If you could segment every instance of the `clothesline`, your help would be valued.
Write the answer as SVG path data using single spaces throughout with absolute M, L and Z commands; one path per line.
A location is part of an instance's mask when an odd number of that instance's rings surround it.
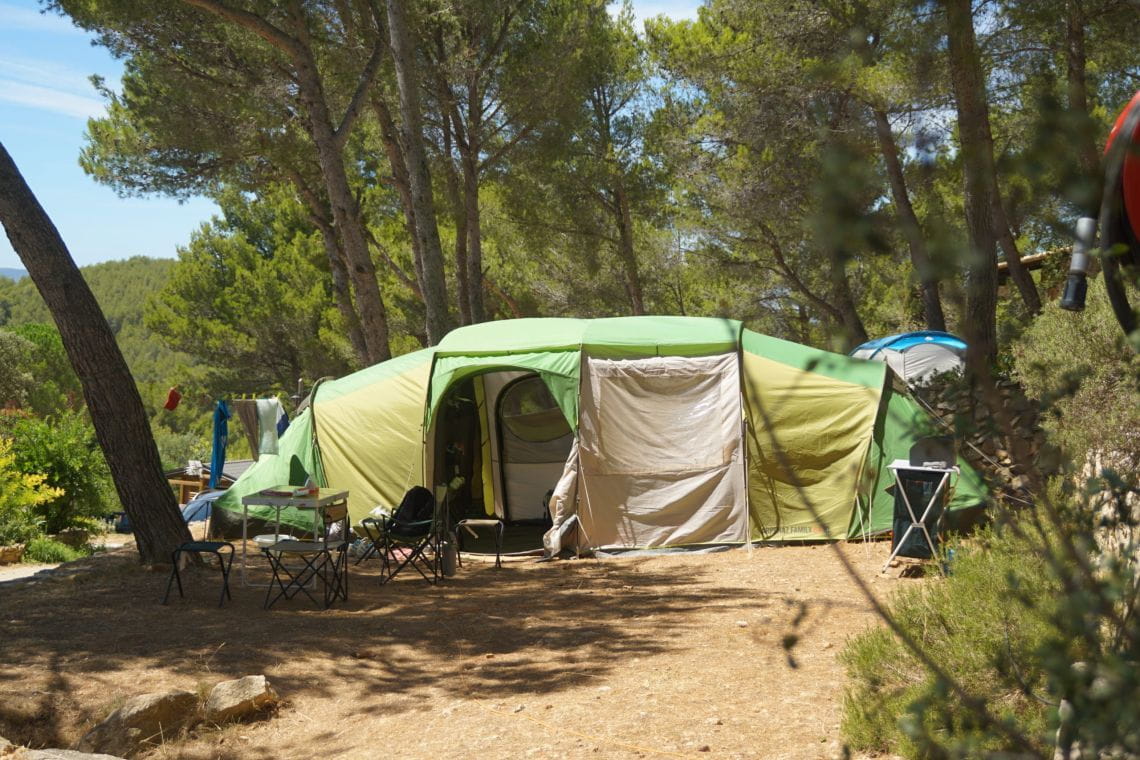
M 213 437 L 209 488 L 215 488 L 222 476 L 228 443 L 228 425 L 235 412 L 241 421 L 255 459 L 259 458 L 261 454 L 278 454 L 278 437 L 284 433 L 289 424 L 289 418 L 279 399 L 275 397 L 263 398 L 237 398 L 230 401 L 223 399 L 217 401 L 213 416 Z

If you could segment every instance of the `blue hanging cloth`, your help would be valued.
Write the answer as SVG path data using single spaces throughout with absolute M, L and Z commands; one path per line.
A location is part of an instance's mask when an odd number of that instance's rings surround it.
M 289 416 L 283 407 L 279 407 L 279 416 L 276 425 L 277 433 L 279 437 L 284 434 L 290 423 Z
M 218 400 L 213 417 L 214 424 L 213 437 L 213 446 L 210 471 L 209 488 L 216 488 L 222 476 L 225 462 L 228 439 L 228 421 L 232 416 L 226 401 Z

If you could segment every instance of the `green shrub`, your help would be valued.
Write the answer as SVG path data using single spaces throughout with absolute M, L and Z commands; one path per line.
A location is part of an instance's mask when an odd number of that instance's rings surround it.
M 54 417 L 42 419 L 24 414 L 5 414 L 0 420 L 1 432 L 12 439 L 16 467 L 20 472 L 44 474 L 48 485 L 61 491 L 55 498 L 37 505 L 34 511 L 45 533 L 59 533 L 72 528 L 88 528 L 93 520 L 115 511 L 116 503 L 109 471 L 91 425 L 81 413 L 67 412 Z
M 59 496 L 60 492 L 44 484 L 44 475 L 24 473 L 17 469 L 12 440 L 0 436 L 0 545 L 24 543 L 41 533 L 40 523 L 34 512 L 36 507 Z
M 84 404 L 80 382 L 69 362 L 59 332 L 53 324 L 27 323 L 10 328 L 11 332 L 26 341 L 29 348 L 22 358 L 22 365 L 36 380 L 28 389 L 26 408 L 41 417 L 82 408 Z
M 1134 432 L 1140 429 L 1140 356 L 1130 348 L 1112 313 L 1107 297 L 1098 281 L 1090 289 L 1086 311 L 1079 313 L 1062 311 L 1056 303 L 1049 303 L 1012 348 L 1015 374 L 1030 395 L 1044 402 L 1049 412 L 1045 423 L 1053 441 L 1065 449 L 1079 466 L 1090 453 L 1107 453 L 1118 462 L 1140 462 L 1140 438 Z
M 1013 720 L 1022 733 L 1040 742 L 1039 751 L 1048 744 L 1049 709 L 1037 697 L 1047 691 L 1047 680 L 1039 655 L 1053 631 L 1048 620 L 1061 584 L 1046 570 L 1042 556 L 1017 539 L 986 532 L 965 543 L 957 543 L 949 577 L 899 592 L 888 605 L 897 623 L 970 693 L 984 699 L 995 716 Z M 977 716 L 931 674 L 889 630 L 877 627 L 853 638 L 840 656 L 849 676 L 841 721 L 844 738 L 854 749 L 916 757 L 932 756 L 931 747 L 946 742 L 968 757 L 990 750 L 1031 748 L 1010 746 L 992 730 L 977 725 Z
M 90 555 L 92 553 L 89 548 L 85 547 L 78 549 L 44 536 L 40 536 L 31 540 L 25 549 L 23 561 L 29 563 L 53 564 L 66 562 Z

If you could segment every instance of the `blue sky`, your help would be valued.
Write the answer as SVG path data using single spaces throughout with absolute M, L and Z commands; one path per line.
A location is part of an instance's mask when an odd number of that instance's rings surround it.
M 204 198 L 181 203 L 165 198 L 119 198 L 114 191 L 93 181 L 77 165 L 87 120 L 103 113 L 103 103 L 88 80 L 93 73 L 102 76 L 110 86 L 118 84 L 123 67 L 102 48 L 92 46 L 89 36 L 54 14 L 40 14 L 38 0 L 0 0 L 0 139 L 61 234 L 78 265 L 134 256 L 175 257 L 177 248 L 189 241 L 191 232 L 214 213 L 217 207 Z M 645 0 L 632 3 L 639 20 L 662 14 L 675 18 L 694 18 L 699 0 Z M 0 234 L 0 268 L 23 268 L 6 237 Z

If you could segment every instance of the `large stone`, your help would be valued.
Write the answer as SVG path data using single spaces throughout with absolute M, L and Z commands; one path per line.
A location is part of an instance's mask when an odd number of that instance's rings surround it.
M 117 756 L 102 754 L 91 754 L 75 750 L 59 749 L 48 749 L 34 750 L 12 744 L 5 738 L 0 735 L 0 757 L 4 760 L 125 760 Z
M 44 749 L 42 750 L 28 750 L 21 760 L 125 760 L 115 755 L 87 753 L 75 750 L 59 749 Z
M 239 679 L 217 683 L 211 692 L 205 706 L 205 717 L 207 721 L 218 724 L 233 720 L 238 720 L 263 711 L 277 703 L 278 695 L 263 675 L 251 675 Z
M 17 757 L 17 753 L 18 751 L 21 755 L 23 752 L 22 748 L 12 743 L 2 736 L 0 736 L 0 758 L 4 758 L 4 760 L 11 760 Z
M 188 691 L 170 691 L 172 692 L 146 694 L 131 698 L 120 708 L 90 730 L 76 748 L 82 752 L 100 752 L 116 755 L 129 755 L 145 744 L 159 744 L 166 738 L 171 738 L 183 728 L 197 721 L 198 696 Z

